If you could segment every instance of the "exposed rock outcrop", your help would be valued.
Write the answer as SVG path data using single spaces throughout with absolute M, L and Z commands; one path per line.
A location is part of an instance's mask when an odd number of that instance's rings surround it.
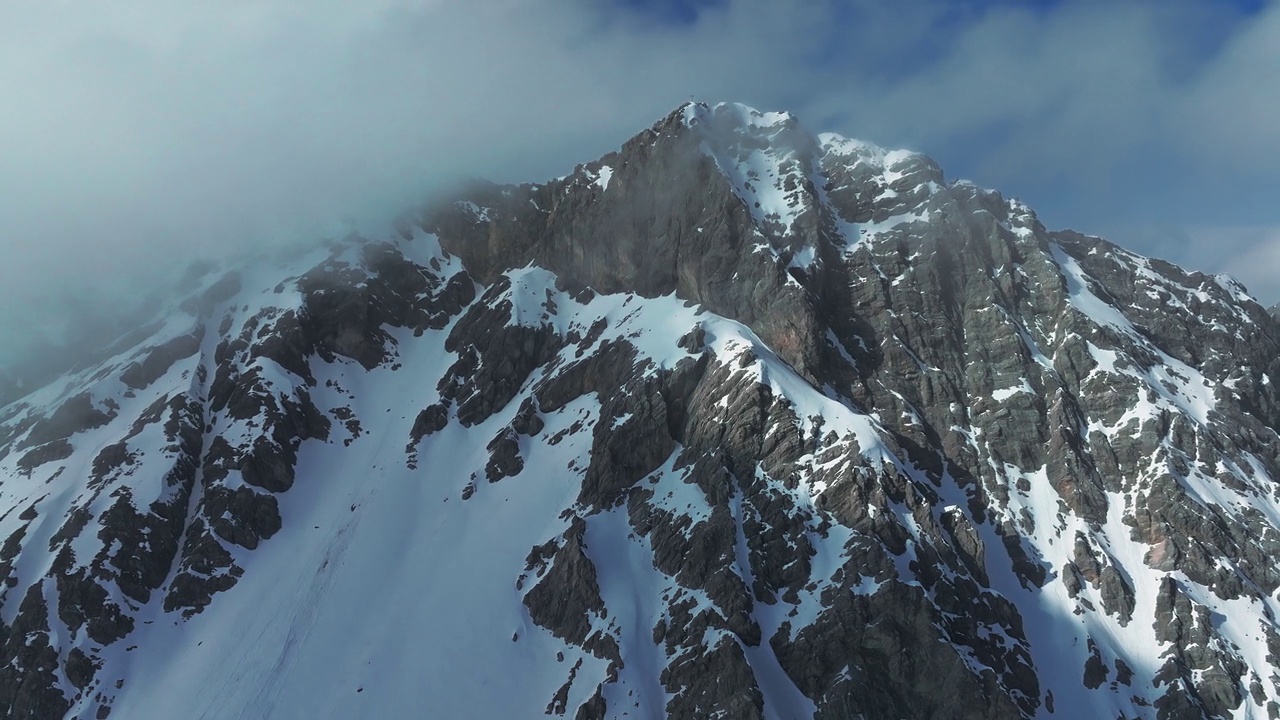
M 433 647 L 461 621 L 483 663 L 511 663 L 503 694 L 475 684 L 484 673 L 440 664 L 423 707 L 462 697 L 494 712 L 507 697 L 554 716 L 1020 718 L 1098 714 L 1167 718 L 1280 715 L 1277 663 L 1280 530 L 1280 322 L 1228 278 L 1189 272 L 1074 232 L 1048 232 L 1025 204 L 945 176 L 928 157 L 806 131 L 792 115 L 687 104 L 608 155 L 548 184 L 476 185 L 407 219 L 392 239 L 346 238 L 303 258 L 209 278 L 127 349 L 0 408 L 0 700 L 10 717 L 103 717 L 120 703 L 143 715 L 160 700 L 130 693 L 128 652 L 195 653 L 172 633 L 236 619 L 281 646 L 269 693 L 255 674 L 221 677 L 226 712 L 300 696 L 289 664 L 336 633 L 377 631 L 352 607 L 397 617 L 395 647 Z M 399 708 L 416 688 L 309 688 L 356 715 Z M 363 672 L 379 657 L 351 658 L 345 644 L 331 665 Z M 261 619 L 243 608 L 272 599 L 293 604 Z

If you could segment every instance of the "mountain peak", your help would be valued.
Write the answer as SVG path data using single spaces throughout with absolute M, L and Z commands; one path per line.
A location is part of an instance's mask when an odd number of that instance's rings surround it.
M 694 127 L 700 124 L 734 125 L 745 128 L 759 129 L 798 125 L 798 120 L 795 115 L 787 111 L 778 112 L 762 111 L 741 103 L 731 102 L 720 102 L 713 104 L 702 102 L 688 102 L 677 109 L 687 127 Z
M 750 134 L 757 141 L 785 147 L 794 147 L 798 138 L 805 139 L 804 145 L 820 148 L 823 153 L 852 160 L 870 162 L 883 168 L 922 161 L 937 165 L 921 153 L 901 149 L 889 150 L 868 141 L 849 138 L 833 132 L 813 133 L 803 125 L 798 117 L 789 111 L 762 111 L 742 103 L 726 102 L 711 104 L 703 102 L 687 102 L 667 117 L 680 119 L 686 127 L 695 128 L 711 138 L 721 138 L 733 132 Z
M 734 105 L 686 105 L 609 154 L 545 184 L 475 185 L 377 239 L 355 237 L 208 280 L 166 317 L 95 364 L 0 408 L 0 696 L 12 717 L 67 718 L 277 715 L 392 717 L 419 706 L 449 717 L 891 717 L 1257 717 L 1280 705 L 1280 681 L 1264 670 L 1279 643 L 1280 537 L 1280 325 L 1234 283 L 1127 252 L 1099 238 L 1046 229 L 1027 205 L 968 183 L 949 183 L 928 157 L 805 130 L 793 116 Z

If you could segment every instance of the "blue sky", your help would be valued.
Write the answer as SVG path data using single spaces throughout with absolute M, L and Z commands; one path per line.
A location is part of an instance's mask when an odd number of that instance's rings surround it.
M 746 90 L 746 102 L 795 110 L 813 129 L 834 130 L 883 144 L 923 150 L 938 159 L 951 177 L 967 177 L 1027 200 L 1051 227 L 1070 227 L 1105 235 L 1136 250 L 1172 259 L 1193 268 L 1236 273 L 1268 303 L 1280 300 L 1280 205 L 1275 198 L 1280 176 L 1273 160 L 1280 152 L 1280 11 L 1268 0 L 1143 3 L 966 0 L 955 2 L 801 4 L 820 7 L 821 22 L 802 33 L 804 47 L 782 61 L 792 70 Z M 751 7 L 733 0 L 616 0 L 617 15 L 655 35 L 691 35 Z
M 196 257 L 221 257 L 327 231 L 348 220 L 384 217 L 460 176 L 539 181 L 607 152 L 690 97 L 794 111 L 809 128 L 930 153 L 949 173 L 1024 199 L 1051 226 L 1101 234 L 1129 247 L 1201 270 L 1231 272 L 1268 303 L 1280 301 L 1280 60 L 1280 0 L 1164 0 L 1160 2 L 920 0 L 475 0 L 313 0 L 231 0 L 215 4 L 130 0 L 92 5 L 12 0 L 0 5 L 0 168 L 0 357 L 27 336 L 58 331 L 67 317 L 132 305 Z

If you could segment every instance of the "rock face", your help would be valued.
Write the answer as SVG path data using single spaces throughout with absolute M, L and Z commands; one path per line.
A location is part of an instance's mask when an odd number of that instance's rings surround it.
M 427 706 L 442 716 L 817 718 L 1256 717 L 1280 715 L 1280 573 L 1273 559 L 1280 550 L 1280 324 L 1235 282 L 1136 256 L 1095 237 L 1046 230 L 1024 204 L 946 177 L 928 157 L 806 131 L 790 114 L 687 104 L 608 155 L 546 185 L 477 186 L 406 221 L 393 239 L 350 238 L 288 262 L 210 278 L 137 345 L 0 408 L 0 700 L 8 717 L 401 716 Z

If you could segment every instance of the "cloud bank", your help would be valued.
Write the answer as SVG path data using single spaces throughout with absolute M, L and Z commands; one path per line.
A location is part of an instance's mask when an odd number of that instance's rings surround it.
M 99 328 L 179 273 L 186 263 L 314 237 L 346 224 L 388 217 L 457 178 L 539 181 L 607 151 L 691 96 L 793 110 L 811 127 L 931 153 L 952 173 L 1021 197 L 1040 210 L 1047 224 L 1106 234 L 1141 251 L 1227 271 L 1230 261 L 1205 250 L 1229 235 L 1239 258 L 1275 256 L 1280 213 L 1268 188 L 1280 187 L 1280 52 L 1280 4 L 1241 9 L 1191 2 L 1128 4 L 1061 2 L 1035 8 L 1020 3 L 929 0 L 913 3 L 733 0 L 698 4 L 598 3 L 585 0 L 368 0 L 364 2 L 237 0 L 208 5 L 137 0 L 106 3 L 12 1 L 0 7 L 0 277 L 0 365 L 28 358 L 41 341 L 63 339 L 74 318 L 94 317 Z M 1280 300 L 1280 285 L 1245 278 L 1263 299 Z

